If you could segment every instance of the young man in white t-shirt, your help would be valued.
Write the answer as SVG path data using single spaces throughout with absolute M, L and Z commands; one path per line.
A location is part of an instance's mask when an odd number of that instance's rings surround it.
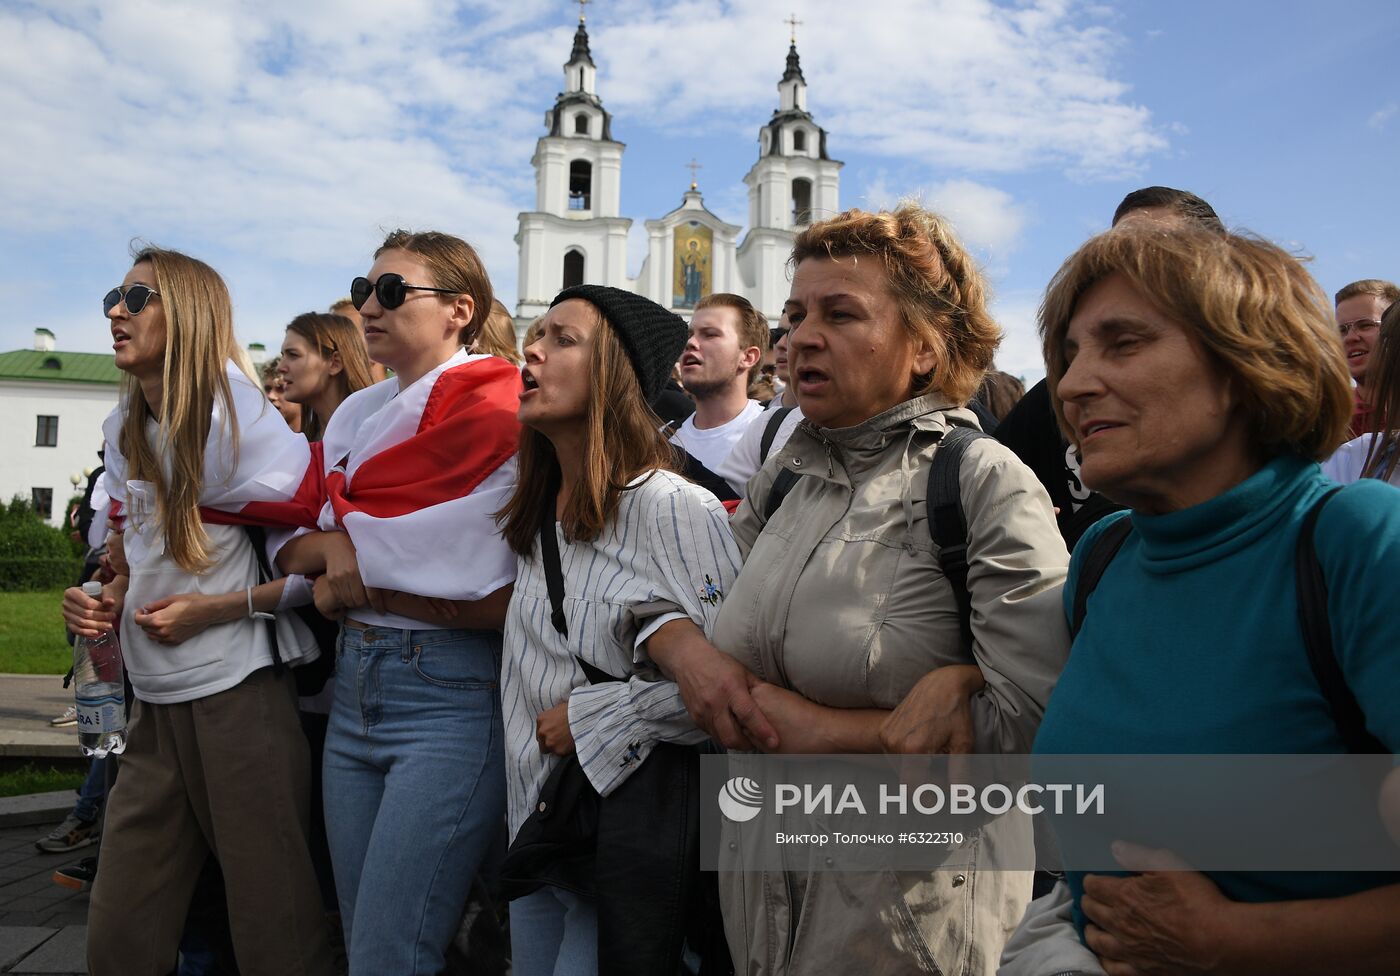
M 747 397 L 748 384 L 768 344 L 768 322 L 744 297 L 721 292 L 700 300 L 690 322 L 690 334 L 680 361 L 682 384 L 695 400 L 695 411 L 679 428 L 672 441 L 712 473 L 717 470 L 754 418 L 763 414 L 762 404 Z

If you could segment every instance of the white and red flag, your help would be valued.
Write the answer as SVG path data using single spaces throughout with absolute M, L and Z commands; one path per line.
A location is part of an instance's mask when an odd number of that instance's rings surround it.
M 254 524 L 277 528 L 313 527 L 324 498 L 319 452 L 300 434 L 292 431 L 258 386 L 231 361 L 226 366 L 233 408 L 231 418 L 227 406 L 216 396 L 204 454 L 203 483 L 200 499 L 202 521 L 215 524 Z M 124 539 L 128 561 L 140 564 L 148 551 L 163 552 L 164 546 L 155 517 L 157 500 L 153 483 L 128 479 L 128 463 L 120 449 L 121 404 L 104 420 L 103 431 L 106 443 L 104 480 L 114 520 L 127 530 Z M 170 448 L 162 443 L 158 424 L 151 419 L 146 430 L 168 475 Z M 237 429 L 237 450 L 233 445 L 232 430 Z
M 453 600 L 477 600 L 515 579 L 515 557 L 500 535 L 494 516 L 514 491 L 519 427 L 516 417 L 521 380 L 518 369 L 503 359 L 461 351 L 402 391 L 393 378 L 351 395 L 332 416 L 323 440 L 327 502 L 320 515 L 321 530 L 347 530 L 356 548 L 360 574 L 366 586 Z

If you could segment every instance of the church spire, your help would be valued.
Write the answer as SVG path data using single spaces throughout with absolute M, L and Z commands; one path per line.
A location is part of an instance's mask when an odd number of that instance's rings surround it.
M 596 96 L 596 65 L 591 56 L 590 41 L 585 21 L 584 6 L 593 0 L 577 0 L 580 7 L 579 19 L 569 59 L 564 65 L 565 93 L 579 93 Z
M 573 42 L 573 46 L 568 64 L 572 65 L 581 63 L 596 67 L 591 57 L 589 46 L 589 40 L 584 17 L 581 11 L 578 25 Z
M 782 78 L 782 82 L 797 81 L 805 85 L 805 79 L 802 73 L 800 62 L 794 39 L 790 46 L 786 62 L 786 69 Z

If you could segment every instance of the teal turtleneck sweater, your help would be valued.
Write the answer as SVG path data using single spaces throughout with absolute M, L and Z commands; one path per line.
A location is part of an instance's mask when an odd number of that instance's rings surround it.
M 1277 458 L 1237 487 L 1201 505 L 1159 516 L 1118 512 L 1087 531 L 1072 558 L 1063 598 L 1069 616 L 1082 559 L 1112 520 L 1131 516 L 1134 528 L 1088 600 L 1085 621 L 1049 703 L 1033 749 L 1040 754 L 1298 754 L 1346 752 L 1311 670 L 1297 620 L 1294 548 L 1306 513 L 1332 484 L 1315 464 L 1293 456 Z M 1400 577 L 1400 489 L 1369 479 L 1347 487 L 1327 502 L 1315 529 L 1316 550 L 1328 585 L 1330 629 L 1343 671 L 1367 718 L 1368 729 L 1393 752 L 1400 748 L 1400 619 L 1394 589 Z M 1236 873 L 1210 874 L 1228 898 L 1261 901 L 1338 896 L 1400 880 L 1375 874 Z M 1082 874 L 1067 875 L 1081 932 Z

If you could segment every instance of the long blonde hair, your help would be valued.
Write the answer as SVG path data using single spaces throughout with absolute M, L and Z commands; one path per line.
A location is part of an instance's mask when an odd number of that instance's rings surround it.
M 166 328 L 161 416 L 154 418 L 135 378 L 127 374 L 122 383 L 123 421 L 118 444 L 128 463 L 130 478 L 153 483 L 157 501 L 156 516 L 169 556 L 186 572 L 202 573 L 212 565 L 211 543 L 201 521 L 198 504 L 204 488 L 204 456 L 216 400 L 222 403 L 235 465 L 239 441 L 226 365 L 231 358 L 246 370 L 246 360 L 234 340 L 231 299 L 223 279 L 209 265 L 176 251 L 146 246 L 135 254 L 133 264 L 151 264 Z M 154 445 L 146 436 L 146 425 L 152 419 L 158 419 L 159 431 Z

